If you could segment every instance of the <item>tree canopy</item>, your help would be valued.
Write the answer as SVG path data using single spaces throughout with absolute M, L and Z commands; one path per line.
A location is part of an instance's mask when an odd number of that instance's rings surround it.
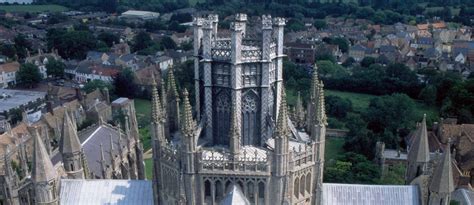
M 36 86 L 41 80 L 41 74 L 37 66 L 31 63 L 26 63 L 21 65 L 19 70 L 16 74 L 17 79 L 20 83 L 22 85 L 28 88 L 32 88 Z

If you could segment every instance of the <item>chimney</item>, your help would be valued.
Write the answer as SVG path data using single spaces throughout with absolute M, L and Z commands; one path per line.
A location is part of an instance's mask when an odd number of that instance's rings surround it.
M 47 112 L 48 112 L 52 114 L 53 114 L 53 102 L 52 101 L 48 101 L 46 102 L 46 106 Z
M 80 88 L 75 88 L 76 98 L 80 101 L 84 100 L 83 99 L 82 90 L 81 92 Z

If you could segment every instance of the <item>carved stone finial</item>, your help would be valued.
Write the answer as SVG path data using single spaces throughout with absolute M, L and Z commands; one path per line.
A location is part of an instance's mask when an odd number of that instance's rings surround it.
M 202 24 L 203 29 L 212 29 L 213 25 L 212 26 L 212 21 L 208 20 L 204 20 L 203 19 Z
M 262 29 L 272 29 L 272 19 L 271 15 L 262 15 Z
M 285 26 L 286 24 L 286 20 L 285 18 L 277 17 L 275 19 L 274 17 L 273 23 L 278 26 Z
M 194 17 L 193 20 L 193 25 L 198 26 L 202 26 L 203 24 L 204 19 L 200 17 Z
M 215 23 L 218 22 L 218 15 L 216 14 L 209 14 L 207 19 L 210 21 Z
M 243 13 L 237 13 L 235 16 L 235 21 L 237 21 L 242 22 L 247 21 L 247 15 Z

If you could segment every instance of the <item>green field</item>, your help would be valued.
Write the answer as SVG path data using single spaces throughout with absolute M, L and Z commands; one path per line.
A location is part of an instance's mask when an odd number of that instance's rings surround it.
M 325 90 L 325 95 L 328 96 L 337 96 L 345 99 L 349 99 L 352 103 L 354 111 L 360 113 L 366 110 L 369 105 L 371 99 L 378 97 L 374 95 L 356 93 L 331 90 Z M 426 112 L 428 120 L 429 119 L 434 120 L 438 119 L 439 115 L 438 108 L 433 106 L 433 107 L 428 106 L 422 103 L 416 102 L 415 114 L 418 119 L 421 119 L 424 113 L 425 114 Z
M 151 136 L 149 131 L 149 127 L 151 120 L 151 102 L 148 100 L 140 99 L 136 99 L 134 100 L 139 130 L 144 149 L 146 151 L 151 148 Z
M 153 178 L 153 160 L 151 157 L 150 159 L 146 159 L 144 160 L 145 162 L 145 172 L 147 180 L 152 180 Z
M 336 159 L 341 155 L 344 153 L 343 146 L 345 141 L 344 138 L 328 137 L 326 138 L 325 149 L 325 161 L 328 161 L 332 159 Z
M 52 5 L 0 5 L 0 10 L 2 10 L 6 12 L 61 12 L 66 11 L 69 9 L 63 6 L 57 5 L 50 4 Z

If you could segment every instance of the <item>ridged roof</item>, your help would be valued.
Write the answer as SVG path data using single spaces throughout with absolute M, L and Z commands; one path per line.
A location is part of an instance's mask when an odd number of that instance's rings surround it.
M 451 159 L 451 155 L 450 150 L 448 145 L 448 149 L 446 149 L 444 154 L 443 155 L 442 161 L 439 162 L 432 176 L 432 178 L 430 184 L 430 190 L 431 192 L 435 192 L 441 194 L 447 194 L 453 192 L 455 188 L 454 186 L 453 173 Z
M 232 189 L 219 204 L 220 205 L 250 205 L 250 203 L 249 201 L 242 192 L 235 184 L 232 188 Z
M 69 112 L 65 110 L 63 120 L 64 118 L 62 132 L 61 148 L 61 152 L 64 153 L 76 153 L 81 151 L 81 144 L 78 137 L 77 132 L 74 125 L 73 125 L 68 113 Z
M 34 145 L 33 170 L 32 175 L 34 183 L 35 182 L 49 182 L 52 180 L 56 179 L 57 175 L 50 158 L 43 143 L 43 142 L 38 133 L 38 131 L 36 128 L 34 135 Z
M 429 162 L 430 159 L 429 154 L 429 150 L 428 137 L 426 123 L 426 115 L 424 115 L 421 125 L 418 128 L 415 133 L 414 140 L 408 154 L 408 160 L 413 163 L 417 162 L 420 163 L 425 163 Z

